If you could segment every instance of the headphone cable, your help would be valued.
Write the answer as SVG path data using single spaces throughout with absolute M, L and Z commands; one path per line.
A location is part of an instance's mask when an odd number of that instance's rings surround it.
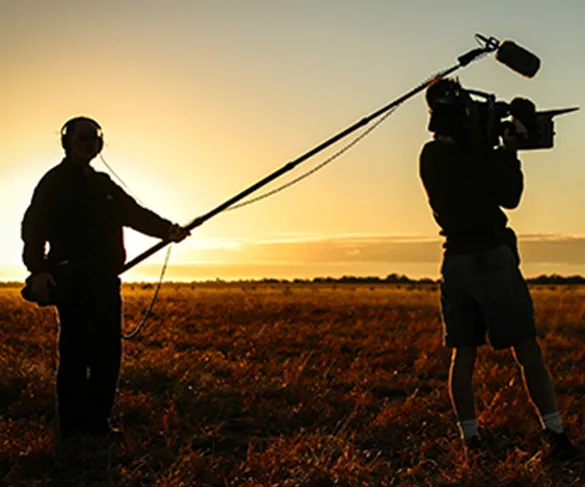
M 134 330 L 127 334 L 122 333 L 121 335 L 123 339 L 128 340 L 132 339 L 138 335 L 146 323 L 151 314 L 152 309 L 158 297 L 158 295 L 162 285 L 170 257 L 172 245 L 169 245 L 157 284 L 157 285 L 152 298 L 149 304 L 146 308 L 144 312 L 141 320 Z M 105 159 L 100 152 L 100 158 L 102 162 L 127 192 L 131 195 L 144 207 L 147 207 L 142 201 L 128 186 Z
M 128 186 L 124 181 L 114 170 L 108 163 L 100 152 L 99 156 L 102 162 L 117 180 L 126 191 L 137 201 L 144 207 L 146 207 L 146 205 Z

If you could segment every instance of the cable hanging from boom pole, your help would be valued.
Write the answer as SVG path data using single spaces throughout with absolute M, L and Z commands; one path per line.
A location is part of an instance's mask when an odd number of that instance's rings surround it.
M 263 194 L 227 208 L 225 211 L 231 211 L 245 207 L 265 199 L 278 193 L 290 187 L 315 173 L 341 156 L 360 142 L 377 128 L 393 114 L 400 105 L 398 104 L 393 107 L 378 120 L 347 144 L 322 162 L 294 179 Z M 149 317 L 153 307 L 157 299 L 168 265 L 172 246 L 169 246 L 154 294 L 139 324 L 129 334 L 122 334 L 122 339 L 129 340 L 135 338 L 144 327 Z M 101 159 L 104 163 L 125 188 L 129 190 L 128 186 L 121 179 L 106 162 L 102 155 Z M 432 81 L 436 76 L 429 78 L 428 82 Z

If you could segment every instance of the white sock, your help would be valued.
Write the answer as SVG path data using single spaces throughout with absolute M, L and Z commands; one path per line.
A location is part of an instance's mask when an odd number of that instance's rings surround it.
M 477 420 L 473 419 L 474 420 L 468 420 L 462 421 L 457 423 L 460 431 L 461 436 L 464 440 L 468 440 L 475 436 L 481 439 L 478 431 Z
M 564 430 L 560 416 L 559 412 L 554 412 L 542 416 L 541 421 L 543 428 L 552 430 L 557 433 L 562 433 Z

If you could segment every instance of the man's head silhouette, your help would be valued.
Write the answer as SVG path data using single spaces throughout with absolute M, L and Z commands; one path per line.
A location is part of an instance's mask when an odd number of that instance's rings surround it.
M 462 93 L 462 87 L 458 80 L 454 78 L 443 78 L 434 82 L 427 88 L 425 96 L 427 104 L 430 110 L 433 111 L 438 104 L 455 104 L 461 99 Z
M 451 78 L 444 78 L 435 82 L 428 87 L 425 95 L 430 113 L 428 130 L 439 135 L 451 137 L 462 143 L 467 143 L 478 136 L 477 108 L 470 95 L 461 85 L 457 79 Z
M 102 129 L 100 125 L 93 119 L 87 117 L 79 116 L 71 119 L 64 124 L 61 130 L 61 143 L 66 155 L 75 161 L 88 163 L 101 152 L 104 143 Z

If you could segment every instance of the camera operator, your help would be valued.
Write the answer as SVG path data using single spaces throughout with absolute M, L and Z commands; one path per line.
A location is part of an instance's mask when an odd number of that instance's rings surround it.
M 434 133 L 434 140 L 425 143 L 420 155 L 420 174 L 435 219 L 445 239 L 442 267 L 441 302 L 445 345 L 453 349 L 449 377 L 449 389 L 451 402 L 458 419 L 458 425 L 467 450 L 480 450 L 485 447 L 477 425 L 472 379 L 478 346 L 485 344 L 487 335 L 492 348 L 497 350 L 510 348 L 522 372 L 526 389 L 540 418 L 551 458 L 564 460 L 577 457 L 582 453 L 569 439 L 563 427 L 557 407 L 552 381 L 544 363 L 536 335 L 533 305 L 528 287 L 519 269 L 519 258 L 515 233 L 507 224 L 507 218 L 501 207 L 511 209 L 518 207 L 523 189 L 523 176 L 517 154 L 524 127 L 517 121 L 502 134 L 503 146 L 493 147 L 484 133 L 486 124 L 481 126 L 477 104 L 455 79 L 440 79 L 427 89 L 426 98 L 431 114 L 429 130 Z

